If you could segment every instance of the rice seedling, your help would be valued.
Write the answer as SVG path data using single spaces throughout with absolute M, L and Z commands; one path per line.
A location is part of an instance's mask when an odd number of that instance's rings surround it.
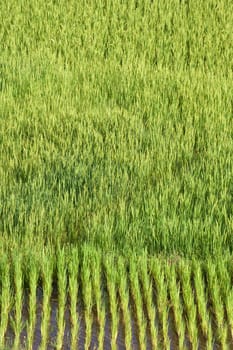
M 102 260 L 101 256 L 99 252 L 93 252 L 91 268 L 92 282 L 93 297 L 93 301 L 96 306 L 97 318 L 99 327 L 98 340 L 98 346 L 100 349 L 104 348 L 104 339 L 105 323 L 106 307 L 105 300 L 103 300 L 102 290 L 103 290 L 102 268 Z
M 179 280 L 181 281 L 181 289 L 182 297 L 184 304 L 186 322 L 189 339 L 193 349 L 198 349 L 198 339 L 197 316 L 197 307 L 195 304 L 194 291 L 192 286 L 191 277 L 192 270 L 191 269 L 191 264 L 187 261 L 180 261 L 177 267 L 179 276 Z
M 14 332 L 14 336 L 15 334 L 13 349 L 18 350 L 20 346 L 20 335 L 23 328 L 22 316 L 23 298 L 23 282 L 22 261 L 22 257 L 19 253 L 19 255 L 14 254 L 13 257 L 14 279 L 14 288 L 15 292 L 14 297 L 14 317 L 12 317 L 12 324 Z
M 28 261 L 29 269 L 29 287 L 30 291 L 29 298 L 29 316 L 27 324 L 27 348 L 32 350 L 33 346 L 34 334 L 36 322 L 37 301 L 37 292 L 39 273 L 39 269 L 38 262 L 34 259 Z
M 115 267 L 115 263 L 114 256 L 107 256 L 104 260 L 104 271 L 106 280 L 106 284 L 108 296 L 110 314 L 111 322 L 111 349 L 116 350 L 117 348 L 117 341 L 116 343 L 118 333 L 119 317 L 118 305 L 117 292 L 117 271 Z
M 119 257 L 118 260 L 117 268 L 118 274 L 118 288 L 120 303 L 121 311 L 122 309 L 124 327 L 125 333 L 125 345 L 127 350 L 132 348 L 131 347 L 132 341 L 131 318 L 130 312 L 129 297 L 129 288 L 127 280 L 127 274 L 126 270 L 125 261 L 122 257 Z
M 5 340 L 4 337 L 6 333 L 8 322 L 9 314 L 11 307 L 12 300 L 10 280 L 10 274 L 9 263 L 8 259 L 6 255 L 2 255 L 1 258 L 0 262 L 1 280 L 1 304 L 0 325 L 0 348 L 3 348 L 5 344 Z
M 163 347 L 166 349 L 170 349 L 170 340 L 168 334 L 168 317 L 169 313 L 168 292 L 168 286 L 167 281 L 165 275 L 164 267 L 162 263 L 159 259 L 155 259 L 150 262 L 150 268 L 152 276 L 154 280 L 156 291 L 156 299 L 159 319 L 161 326 L 162 331 Z
M 185 347 L 185 324 L 183 316 L 183 308 L 181 300 L 181 293 L 180 284 L 177 280 L 176 265 L 174 264 L 168 265 L 168 263 L 165 267 L 165 275 L 167 280 L 170 299 L 171 306 L 173 311 L 176 330 L 178 337 L 178 343 L 179 349 L 184 349 Z
M 93 319 L 92 315 L 93 297 L 92 291 L 91 274 L 91 262 L 92 264 L 91 255 L 91 250 L 87 248 L 84 248 L 83 252 L 81 270 L 82 293 L 82 295 L 84 308 L 85 326 L 85 344 L 84 346 L 86 350 L 89 349 L 91 341 L 92 323 Z
M 138 266 L 136 262 L 136 258 L 131 256 L 129 269 L 130 289 L 134 304 L 135 311 L 137 320 L 138 334 L 139 342 L 141 350 L 146 349 L 146 321 L 145 316 L 143 310 L 143 304 L 141 292 L 139 282 Z
M 149 327 L 150 331 L 151 345 L 154 350 L 158 349 L 158 331 L 156 323 L 155 325 L 156 320 L 156 316 L 155 307 L 153 299 L 153 295 L 152 282 L 148 273 L 148 263 L 147 258 L 146 256 L 142 256 L 139 261 L 140 275 L 141 284 L 144 297 L 143 299 L 146 306 L 147 313 L 148 317 Z
M 233 295 L 232 274 L 232 266 L 231 268 L 232 263 L 230 259 L 230 261 L 225 261 L 224 259 L 219 261 L 218 261 L 217 265 L 218 279 L 219 283 L 219 287 L 223 301 L 223 303 L 224 307 L 225 305 L 227 322 L 229 326 L 231 338 L 231 342 L 233 342 L 233 315 L 232 311 L 233 307 Z
M 41 273 L 42 277 L 43 295 L 43 307 L 42 311 L 41 330 L 41 334 L 42 338 L 40 346 L 40 350 L 46 350 L 47 348 L 48 338 L 49 334 L 50 318 L 51 307 L 50 303 L 52 291 L 52 286 L 54 267 L 54 260 L 53 256 L 50 256 L 49 251 L 43 252 L 42 251 L 41 262 Z
M 224 259 L 218 261 L 216 266 L 217 274 L 219 289 L 223 303 L 223 307 L 226 311 L 226 322 L 229 326 L 231 338 L 231 341 L 233 341 L 233 316 L 232 312 L 233 302 L 233 291 L 232 284 L 229 271 L 228 268 L 229 261 Z
M 198 318 L 200 321 L 200 327 L 203 334 L 206 339 L 206 349 L 212 350 L 213 348 L 213 334 L 210 316 L 209 309 L 208 311 L 207 306 L 208 298 L 206 294 L 204 281 L 203 278 L 202 268 L 201 264 L 196 261 L 193 261 L 193 275 L 194 283 L 198 313 Z
M 69 286 L 70 308 L 71 331 L 71 350 L 73 350 L 77 349 L 78 337 L 79 325 L 79 321 L 77 312 L 78 294 L 80 276 L 79 275 L 79 256 L 77 248 L 73 248 L 69 253 L 69 257 L 70 257 L 68 265 Z
M 220 342 L 222 349 L 227 349 L 227 327 L 225 321 L 224 309 L 221 296 L 220 293 L 215 264 L 212 261 L 208 261 L 205 267 L 206 271 L 207 277 L 208 292 L 210 300 L 212 303 L 212 311 L 215 318 L 216 324 L 216 332 L 218 336 L 218 341 Z
M 58 251 L 57 260 L 57 267 L 58 289 L 58 320 L 57 322 L 58 326 L 57 345 L 56 343 L 57 350 L 61 350 L 63 347 L 63 340 L 65 328 L 65 321 L 64 317 L 66 305 L 67 289 L 67 277 L 66 260 L 66 256 L 65 251 L 66 250 L 62 249 Z
M 232 313 L 233 303 L 233 292 L 232 287 L 231 289 L 227 295 L 226 299 L 226 303 L 227 317 L 230 329 L 231 337 L 231 345 L 233 342 L 233 317 Z

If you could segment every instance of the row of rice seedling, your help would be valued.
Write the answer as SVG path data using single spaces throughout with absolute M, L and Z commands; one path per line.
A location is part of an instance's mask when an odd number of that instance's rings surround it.
M 92 257 L 91 270 L 92 280 L 93 298 L 93 302 L 96 306 L 96 311 L 99 329 L 98 338 L 98 347 L 101 349 L 105 348 L 104 347 L 104 339 L 105 323 L 106 309 L 106 305 L 103 294 L 103 282 L 102 273 L 103 275 L 102 266 L 102 260 L 100 256 L 100 254 L 95 252 Z
M 168 288 L 167 281 L 165 275 L 164 267 L 160 261 L 156 259 L 154 262 L 153 259 L 150 263 L 151 274 L 155 285 L 156 293 L 156 303 L 162 336 L 162 343 L 164 348 L 166 349 L 170 349 L 170 341 L 168 333 L 169 312 L 170 306 L 169 308 L 168 297 Z
M 233 288 L 231 274 L 231 270 L 228 265 L 225 260 L 219 260 L 216 267 L 217 271 L 218 284 L 219 292 L 221 293 L 221 297 L 223 301 L 223 306 L 225 306 L 227 323 L 229 324 L 230 335 L 233 342 L 233 312 L 232 314 L 233 306 Z
M 77 349 L 78 340 L 79 324 L 80 322 L 77 311 L 78 299 L 78 293 L 80 281 L 79 268 L 79 256 L 76 249 L 72 249 L 69 253 L 68 267 L 69 285 L 68 289 L 69 291 L 70 313 L 71 336 L 71 350 L 73 350 Z
M 217 263 L 211 260 L 200 262 L 181 259 L 170 263 L 165 259 L 149 257 L 145 254 L 141 256 L 119 257 L 109 253 L 103 257 L 99 251 L 94 251 L 89 246 L 82 250 L 74 248 L 58 249 L 55 262 L 49 251 L 44 251 L 37 256 L 33 255 L 28 257 L 3 254 L 0 259 L 0 302 L 0 350 L 11 343 L 13 348 L 18 349 L 22 346 L 29 350 L 33 349 L 36 326 L 41 333 L 39 349 L 47 349 L 51 340 L 51 314 L 53 287 L 57 289 L 56 315 L 57 313 L 55 347 L 62 350 L 66 325 L 70 328 L 69 347 L 73 350 L 80 346 L 79 339 L 84 329 L 84 347 L 89 350 L 94 335 L 92 326 L 98 321 L 98 348 L 103 350 L 107 346 L 117 349 L 120 326 L 124 329 L 122 341 L 127 349 L 134 348 L 134 342 L 142 349 L 168 349 L 172 346 L 176 346 L 180 349 L 187 349 L 190 344 L 193 349 L 203 346 L 208 350 L 217 345 L 226 350 L 232 343 L 232 294 L 233 286 L 230 259 Z M 26 325 L 23 322 L 24 286 L 28 286 L 27 313 Z M 42 308 L 40 312 L 37 307 L 37 290 L 39 286 L 43 290 Z M 10 325 L 14 335 L 10 343 L 6 337 Z M 21 339 L 22 329 L 26 330 L 26 343 Z M 65 309 L 69 306 L 69 322 L 65 317 Z M 136 336 L 133 332 L 133 317 L 136 321 Z M 106 335 L 110 324 L 110 338 Z M 175 338 L 171 331 L 174 327 L 176 333 Z M 42 318 L 38 324 L 38 311 Z M 231 340 L 228 336 L 228 328 L 231 332 Z
M 118 260 L 117 268 L 118 274 L 118 289 L 121 311 L 122 309 L 124 327 L 125 335 L 125 343 L 126 349 L 130 349 L 132 345 L 132 337 L 131 318 L 131 314 L 132 310 L 130 308 L 130 302 L 129 287 L 126 268 L 125 260 L 121 257 L 119 257 Z
M 50 256 L 44 252 L 42 253 L 41 262 L 41 268 L 43 295 L 42 317 L 41 324 L 41 334 L 42 338 L 40 346 L 40 350 L 46 350 L 49 338 L 49 332 L 50 318 L 51 308 L 50 301 L 52 293 L 53 274 L 54 272 L 54 260 L 53 256 Z
M 111 323 L 111 349 L 116 350 L 117 348 L 117 340 L 119 321 L 119 310 L 118 306 L 117 289 L 117 273 L 118 273 L 115 267 L 115 261 L 114 257 L 110 256 L 107 256 L 104 260 L 104 270 L 105 274 L 107 291 L 108 295 L 109 308 Z
M 216 269 L 215 265 L 214 265 L 210 262 L 208 262 L 205 267 L 206 272 L 207 282 L 208 298 L 211 305 L 211 310 L 213 314 L 215 322 L 215 326 L 217 338 L 217 340 L 221 345 L 222 349 L 226 349 L 227 347 L 227 341 L 228 331 L 225 318 L 224 308 L 220 291 Z
M 66 262 L 67 262 L 65 251 L 65 250 L 62 249 L 58 251 L 57 260 L 57 277 L 58 299 L 58 312 L 57 327 L 58 329 L 57 342 L 56 346 L 57 350 L 61 350 L 63 347 L 63 338 L 65 330 L 65 318 L 64 320 L 66 306 L 67 298 L 67 266 Z
M 13 255 L 14 278 L 14 286 L 15 290 L 14 301 L 14 317 L 12 317 L 12 325 L 14 332 L 15 336 L 14 343 L 14 350 L 18 350 L 20 346 L 20 335 L 23 328 L 22 318 L 23 298 L 23 277 L 24 279 L 22 268 L 22 258 L 21 254 L 17 255 L 17 254 Z
M 91 250 L 87 249 L 84 249 L 83 254 L 81 268 L 81 274 L 80 278 L 82 285 L 82 296 L 84 309 L 85 327 L 85 350 L 89 349 L 91 341 L 92 324 L 93 320 L 92 314 L 93 298 L 92 290 L 91 271 Z
M 0 299 L 1 301 L 0 322 L 0 348 L 2 349 L 5 344 L 5 337 L 4 339 L 7 329 L 8 324 L 10 309 L 11 311 L 12 301 L 12 292 L 10 282 L 10 273 L 9 262 L 6 256 L 2 255 L 0 259 L 1 285 L 1 295 Z
M 139 343 L 140 347 L 142 350 L 146 349 L 147 340 L 146 339 L 146 329 L 147 324 L 146 319 L 144 313 L 143 303 L 142 296 L 140 288 L 139 279 L 139 275 L 138 266 L 136 262 L 137 261 L 134 257 L 130 259 L 129 268 L 129 269 L 130 291 L 132 296 L 135 314 L 136 314 L 138 333 Z
M 188 337 L 193 349 L 198 349 L 198 338 L 197 315 L 197 307 L 195 303 L 194 289 L 192 285 L 192 268 L 191 264 L 181 261 L 178 265 L 178 276 L 180 283 L 181 293 L 184 305 L 184 309 L 186 322 L 187 327 Z
M 181 300 L 181 298 L 180 281 L 177 279 L 176 266 L 175 264 L 168 265 L 168 263 L 165 267 L 165 275 L 167 280 L 170 303 L 173 312 L 176 331 L 178 336 L 178 343 L 179 349 L 184 349 L 185 347 L 185 323 L 183 317 L 183 306 Z
M 28 305 L 29 309 L 29 313 L 27 325 L 27 348 L 32 350 L 33 346 L 34 334 L 36 322 L 37 306 L 37 296 L 38 280 L 40 271 L 39 270 L 39 266 L 38 261 L 34 259 L 30 259 L 28 263 L 29 263 L 28 270 L 29 268 L 29 290 L 30 288 L 29 297 L 29 303 Z
M 143 296 L 143 302 L 145 305 L 148 318 L 149 326 L 150 333 L 151 345 L 154 350 L 158 349 L 158 328 L 156 322 L 156 317 L 157 317 L 156 313 L 156 309 L 153 296 L 153 287 L 151 277 L 148 272 L 148 262 L 146 258 L 145 257 L 140 259 L 139 266 L 140 281 L 142 286 Z
M 208 309 L 208 297 L 206 294 L 205 286 L 204 282 L 202 269 L 201 264 L 197 263 L 199 262 L 194 261 L 193 266 L 193 275 L 195 292 L 197 309 L 198 309 L 198 321 L 200 322 L 200 326 L 202 333 L 206 340 L 206 349 L 211 350 L 212 350 L 213 346 L 213 333 L 211 321 L 210 313 Z

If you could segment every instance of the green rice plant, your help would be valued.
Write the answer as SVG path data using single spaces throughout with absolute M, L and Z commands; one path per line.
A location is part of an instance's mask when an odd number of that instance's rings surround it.
M 147 322 L 143 311 L 143 302 L 140 288 L 139 279 L 139 272 L 138 274 L 139 265 L 137 265 L 135 257 L 131 257 L 129 264 L 129 269 L 130 289 L 134 304 L 135 311 L 137 320 L 138 334 L 139 342 L 141 350 L 146 349 L 146 326 Z
M 191 277 L 192 270 L 189 261 L 180 261 L 177 267 L 178 271 L 179 279 L 181 282 L 181 289 L 182 297 L 184 302 L 184 306 L 186 317 L 186 321 L 189 339 L 193 349 L 197 349 L 198 347 L 198 339 L 197 316 L 197 307 L 195 304 L 194 291 L 192 286 Z
M 82 293 L 84 307 L 85 327 L 85 350 L 89 349 L 91 341 L 92 324 L 93 320 L 92 313 L 93 297 L 92 293 L 91 272 L 91 265 L 92 261 L 91 256 L 91 250 L 85 247 L 83 251 L 81 270 Z
M 211 350 L 213 349 L 213 334 L 210 316 L 209 310 L 207 308 L 208 296 L 206 295 L 205 286 L 203 278 L 202 265 L 198 262 L 195 259 L 192 264 L 193 266 L 193 278 L 196 297 L 196 301 L 198 312 L 198 318 L 200 321 L 200 327 L 203 334 L 206 339 L 206 349 Z
M 77 311 L 78 294 L 79 284 L 79 258 L 78 249 L 76 248 L 72 248 L 72 249 L 69 253 L 68 273 L 69 279 L 69 289 L 70 305 L 70 309 L 71 331 L 71 350 L 73 350 L 77 349 L 78 337 L 79 325 L 79 321 Z
M 226 323 L 229 325 L 231 337 L 233 340 L 233 315 L 232 311 L 233 305 L 233 291 L 232 284 L 230 276 L 230 272 L 228 268 L 229 262 L 228 260 L 222 259 L 218 261 L 216 266 L 217 274 L 219 289 L 223 303 L 223 307 L 225 308 L 226 312 Z
M 111 349 L 115 350 L 117 349 L 117 345 L 116 341 L 118 333 L 119 317 L 118 305 L 117 292 L 117 271 L 115 267 L 115 261 L 114 256 L 111 256 L 107 255 L 104 260 L 104 270 L 108 295 L 111 323 Z
M 102 291 L 103 287 L 102 270 L 102 259 L 100 254 L 98 251 L 94 252 L 93 250 L 91 269 L 92 280 L 93 300 L 96 306 L 98 325 L 99 325 L 98 344 L 98 345 L 100 349 L 104 348 L 104 339 L 105 321 L 106 309 L 106 305 L 103 299 Z
M 46 350 L 47 348 L 48 339 L 50 323 L 50 317 L 51 307 L 50 303 L 52 291 L 52 287 L 54 268 L 54 257 L 49 254 L 49 250 L 47 251 L 43 251 L 41 255 L 41 273 L 42 277 L 43 297 L 43 306 L 42 313 L 41 328 L 41 332 L 42 340 L 40 346 L 40 350 Z
M 120 302 L 120 306 L 122 311 L 125 334 L 125 345 L 127 350 L 131 349 L 132 339 L 131 318 L 130 312 L 129 297 L 129 286 L 127 280 L 127 273 L 125 264 L 125 260 L 123 257 L 119 257 L 118 260 L 117 268 L 118 274 L 118 290 Z
M 232 311 L 233 307 L 233 296 L 232 275 L 232 266 L 231 268 L 232 263 L 230 259 L 230 261 L 226 261 L 223 259 L 218 261 L 217 266 L 218 279 L 219 283 L 219 287 L 224 307 L 225 305 L 226 311 L 227 321 L 229 325 L 231 337 L 232 340 L 233 338 L 233 315 Z
M 153 291 L 152 282 L 148 273 L 148 263 L 147 258 L 148 257 L 144 256 L 140 258 L 139 263 L 139 271 L 143 294 L 144 298 L 143 297 L 144 302 L 143 302 L 146 306 L 147 313 L 148 317 L 150 331 L 151 343 L 153 349 L 158 349 L 158 330 L 155 324 L 156 317 L 155 306 L 153 300 Z
M 233 305 L 233 290 L 232 287 L 226 297 L 226 304 L 227 317 L 230 329 L 231 337 L 232 340 L 233 338 L 233 317 L 232 313 Z
M 183 317 L 183 306 L 181 300 L 181 290 L 179 281 L 177 280 L 176 265 L 174 264 L 167 264 L 165 267 L 165 275 L 167 280 L 169 293 L 170 297 L 171 306 L 173 311 L 176 330 L 178 337 L 179 350 L 180 349 L 184 349 L 185 347 L 185 330 L 186 326 L 185 325 L 185 321 Z
M 22 318 L 23 296 L 23 281 L 22 260 L 22 256 L 19 254 L 14 253 L 13 257 L 12 258 L 13 262 L 14 284 L 14 318 L 12 318 L 12 324 L 14 332 L 15 335 L 13 349 L 18 350 L 20 346 L 20 335 L 24 325 L 23 326 Z
M 57 268 L 58 290 L 58 323 L 57 321 L 58 326 L 57 345 L 56 343 L 57 350 L 61 350 L 63 346 L 63 340 L 65 329 L 65 321 L 64 317 L 66 304 L 67 290 L 67 278 L 66 259 L 65 249 L 60 249 L 58 250 L 57 259 Z
M 30 291 L 29 296 L 29 316 L 27 324 L 27 348 L 32 350 L 33 346 L 34 334 L 36 322 L 37 302 L 37 292 L 39 273 L 39 268 L 38 263 L 35 258 L 34 256 L 33 259 L 32 259 L 27 262 L 29 266 L 28 265 L 29 273 L 29 287 Z
M 161 325 L 162 332 L 163 344 L 164 349 L 170 349 L 170 340 L 168 334 L 168 326 L 169 306 L 170 308 L 168 301 L 168 287 L 167 280 L 166 280 L 164 267 L 162 263 L 159 259 L 152 259 L 150 262 L 150 269 L 152 276 L 154 280 L 156 291 L 156 297 L 159 320 Z
M 1 304 L 0 325 L 0 348 L 3 348 L 5 344 L 4 336 L 5 336 L 8 324 L 8 320 L 11 307 L 12 303 L 12 294 L 10 282 L 10 276 L 9 261 L 6 255 L 2 255 L 1 258 L 0 262 L 1 280 Z
M 216 332 L 218 336 L 218 341 L 220 342 L 222 349 L 226 349 L 227 347 L 227 332 L 228 332 L 226 323 L 225 321 L 224 308 L 221 296 L 220 294 L 219 283 L 217 276 L 215 264 L 211 261 L 210 262 L 209 260 L 205 266 L 207 277 L 208 294 L 210 299 L 212 303 L 212 311 L 216 321 Z

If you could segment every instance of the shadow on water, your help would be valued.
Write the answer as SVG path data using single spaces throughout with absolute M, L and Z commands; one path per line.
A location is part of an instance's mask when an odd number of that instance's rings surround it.
M 57 291 L 55 290 L 52 294 L 50 304 L 51 310 L 50 314 L 49 335 L 48 339 L 47 350 L 52 350 L 56 349 L 56 340 L 58 332 L 57 318 L 58 308 L 58 300 Z M 41 333 L 41 325 L 43 309 L 43 291 L 38 286 L 37 294 L 36 327 L 35 325 L 34 335 L 33 348 L 29 350 L 38 350 L 40 346 L 42 338 Z M 77 313 L 79 321 L 79 328 L 77 349 L 84 349 L 85 347 L 86 328 L 85 324 L 84 309 L 83 305 L 80 302 L 77 306 Z M 20 336 L 21 346 L 22 349 L 27 349 L 27 329 L 26 325 L 29 317 L 28 307 L 29 301 L 29 294 L 25 292 L 22 313 L 22 320 L 24 326 Z M 130 299 L 129 307 L 131 322 L 132 344 L 131 348 L 134 350 L 140 350 L 138 335 L 138 329 L 136 316 L 134 311 L 134 307 L 132 299 Z M 71 327 L 69 305 L 69 300 L 66 306 L 64 317 L 65 319 L 65 327 L 62 350 L 67 350 L 71 349 Z M 178 338 L 175 326 L 174 317 L 170 308 L 168 319 L 167 328 L 170 341 L 170 350 L 174 350 L 179 349 L 178 344 Z M 91 350 L 99 349 L 98 336 L 100 329 L 95 308 L 93 308 L 92 319 L 93 319 L 91 333 L 92 331 L 90 346 L 87 348 Z M 117 350 L 127 350 L 125 344 L 125 328 L 124 326 L 122 310 L 119 310 L 119 318 L 118 333 L 116 339 Z M 105 317 L 104 342 L 104 350 L 111 350 L 111 318 L 107 309 Z M 7 332 L 5 336 L 7 346 L 10 350 L 14 345 L 14 331 L 9 321 Z M 144 314 L 147 320 L 147 328 L 145 350 L 153 350 L 151 343 L 149 327 L 149 321 L 144 309 Z M 162 344 L 162 338 L 161 331 L 158 319 L 155 320 L 155 325 L 158 329 L 158 340 L 160 344 L 159 349 L 165 350 Z M 199 329 L 199 344 L 198 349 L 202 350 L 206 349 L 206 342 Z M 193 349 L 187 335 L 183 349 Z M 216 341 L 213 345 L 213 350 L 221 349 L 220 345 Z M 10 317 L 13 317 L 13 312 L 11 312 Z M 233 349 L 233 345 L 229 347 Z

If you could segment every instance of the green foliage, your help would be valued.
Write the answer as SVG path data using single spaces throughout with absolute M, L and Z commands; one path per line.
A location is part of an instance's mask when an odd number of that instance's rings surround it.
M 53 274 L 54 270 L 54 259 L 49 254 L 49 252 L 44 251 L 43 253 L 42 251 L 41 262 L 42 286 L 43 288 L 43 309 L 42 314 L 41 329 L 42 341 L 40 345 L 40 350 L 44 350 L 48 348 L 47 347 L 49 332 L 50 315 L 51 307 L 50 302 L 52 291 Z
M 170 340 L 168 334 L 168 318 L 170 306 L 169 307 L 168 294 L 168 284 L 166 280 L 165 273 L 165 267 L 163 263 L 159 260 L 155 259 L 151 261 L 151 267 L 150 265 L 152 277 L 154 281 L 156 290 L 156 303 L 158 311 L 158 315 L 160 324 L 162 331 L 162 336 L 163 344 L 164 348 L 169 349 L 170 347 Z
M 180 286 L 179 281 L 177 284 L 176 266 L 174 265 L 168 266 L 170 265 L 166 265 L 165 270 L 165 275 L 168 282 L 168 288 L 170 299 L 172 309 L 174 317 L 175 322 L 175 326 L 178 337 L 178 341 L 179 349 L 184 349 L 185 347 L 184 343 L 185 339 L 185 323 L 183 319 L 183 307 L 181 301 L 181 297 Z
M 233 88 L 232 61 L 233 6 L 230 0 L 187 1 L 169 0 L 157 2 L 144 0 L 139 3 L 135 0 L 86 2 L 64 1 L 44 3 L 24 1 L 23 5 L 11 0 L 1 4 L 0 50 L 1 54 L 0 117 L 0 232 L 11 245 L 12 239 L 17 242 L 24 240 L 81 245 L 85 242 L 105 250 L 116 250 L 123 254 L 126 250 L 147 249 L 150 254 L 157 253 L 204 257 L 233 251 L 232 224 L 232 199 L 233 143 L 232 92 Z
M 226 344 L 227 326 L 233 336 L 233 270 L 229 260 L 233 253 L 233 156 L 233 62 L 233 2 L 229 0 L 187 1 L 174 0 L 154 1 L 149 0 L 67 1 L 21 1 L 1 1 L 0 10 L 0 298 L 0 347 L 5 347 L 4 341 L 10 314 L 15 338 L 14 349 L 20 348 L 20 333 L 23 327 L 22 312 L 24 291 L 29 290 L 29 312 L 26 327 L 28 333 L 27 346 L 32 347 L 36 317 L 36 290 L 39 285 L 43 290 L 43 296 L 40 350 L 46 349 L 49 335 L 50 305 L 53 283 L 58 287 L 58 330 L 57 349 L 61 349 L 65 326 L 64 312 L 69 296 L 71 328 L 71 349 L 77 349 L 80 316 L 76 310 L 79 302 L 83 305 L 86 337 L 85 348 L 90 346 L 94 311 L 101 331 L 98 336 L 99 343 L 104 347 L 104 328 L 107 312 L 111 315 L 112 348 L 116 347 L 121 310 L 126 334 L 125 342 L 128 349 L 132 345 L 131 312 L 135 311 L 141 348 L 145 347 L 146 333 L 150 333 L 153 348 L 171 348 L 168 333 L 169 313 L 174 313 L 180 348 L 184 346 L 186 329 L 193 348 L 197 347 L 197 321 L 206 340 L 206 349 L 212 349 L 216 334 L 222 349 Z M 135 310 L 129 308 L 131 296 Z M 217 265 L 212 258 L 224 261 Z M 174 257 L 182 261 L 177 266 Z M 158 330 L 153 326 L 158 318 Z
M 139 269 L 139 265 L 137 262 L 136 258 L 133 256 L 130 260 L 129 274 L 130 286 L 130 290 L 132 297 L 134 306 L 134 310 L 136 315 L 138 331 L 138 335 L 140 347 L 140 349 L 145 350 L 146 350 L 146 326 L 147 324 L 145 316 L 143 310 L 143 302 L 140 288 L 139 279 L 139 275 L 138 271 Z
M 11 309 L 12 303 L 12 294 L 10 282 L 9 266 L 9 262 L 6 256 L 2 254 L 0 262 L 1 272 L 1 306 L 0 337 L 0 347 L 1 349 L 4 345 L 4 337 L 6 333 L 8 323 L 9 313 Z
M 178 273 L 181 286 L 181 293 L 183 300 L 185 312 L 185 316 L 186 320 L 189 339 L 194 349 L 198 348 L 198 336 L 197 313 L 197 307 L 195 303 L 194 293 L 192 285 L 191 276 L 191 264 L 186 262 L 187 261 L 181 261 L 178 266 Z
M 109 305 L 110 314 L 111 320 L 111 349 L 116 350 L 117 348 L 117 344 L 116 342 L 118 333 L 119 319 L 119 309 L 117 297 L 117 280 L 118 274 L 117 269 L 113 268 L 115 261 L 114 257 L 110 256 L 107 256 L 104 261 L 104 268 L 106 283 Z

